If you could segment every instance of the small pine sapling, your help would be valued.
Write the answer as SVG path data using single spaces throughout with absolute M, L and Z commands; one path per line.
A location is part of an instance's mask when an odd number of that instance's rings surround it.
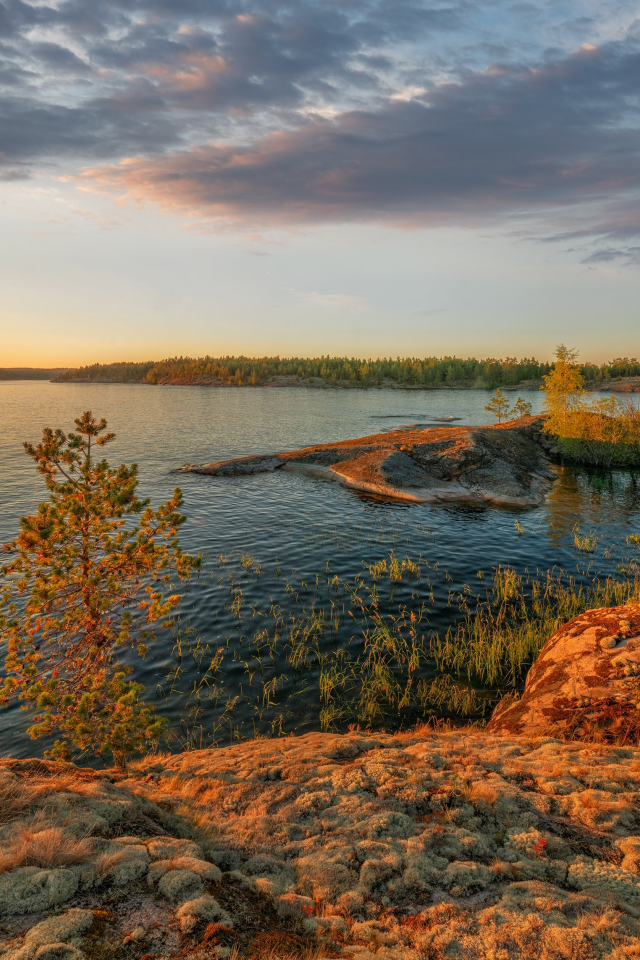
M 3 582 L 0 592 L 0 641 L 6 645 L 6 676 L 0 691 L 0 703 L 21 700 L 23 709 L 37 710 L 29 734 L 33 738 L 63 734 L 44 755 L 65 760 L 71 756 L 71 747 L 100 756 L 111 753 L 117 766 L 126 767 L 126 757 L 159 737 L 167 722 L 141 700 L 143 685 L 126 679 L 133 669 L 118 662 L 118 650 L 133 646 L 143 657 L 156 636 L 154 630 L 173 626 L 172 613 L 182 597 L 173 592 L 172 575 L 184 580 L 201 561 L 182 552 L 176 534 L 186 518 L 178 512 L 184 500 L 178 487 L 170 500 L 155 509 L 136 496 L 138 465 L 110 467 L 106 460 L 92 457 L 92 446 L 100 448 L 114 439 L 104 420 L 97 421 L 89 410 L 75 421 L 76 431 L 68 434 L 46 427 L 39 445 L 23 444 L 44 477 L 50 495 L 34 515 L 21 517 L 19 536 L 1 549 L 12 558 L 2 569 Z
M 512 408 L 509 415 L 512 419 L 521 419 L 519 418 L 530 416 L 532 412 L 532 403 L 525 401 L 519 397 Z
M 509 405 L 507 399 L 503 394 L 499 387 L 485 408 L 488 412 L 492 413 L 497 422 L 501 424 L 503 417 L 504 419 L 507 415 Z

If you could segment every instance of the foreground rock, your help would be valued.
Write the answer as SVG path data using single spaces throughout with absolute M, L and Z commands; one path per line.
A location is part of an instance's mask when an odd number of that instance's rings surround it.
M 0 761 L 0 952 L 4 960 L 90 960 L 94 957 L 212 958 L 229 956 L 271 958 L 335 957 L 417 960 L 421 958 L 624 958 L 637 956 L 640 933 L 640 755 L 639 749 L 562 743 L 548 738 L 498 737 L 470 729 L 436 734 L 425 730 L 403 735 L 320 735 L 249 742 L 229 748 L 150 758 L 122 779 L 65 764 Z
M 636 744 L 640 738 L 640 604 L 627 604 L 621 607 L 588 611 L 564 626 L 550 637 L 529 673 L 522 699 L 497 709 L 487 729 L 493 733 L 542 735 Z
M 542 418 L 530 417 L 496 427 L 401 428 L 359 439 L 309 447 L 298 451 L 186 466 L 185 471 L 221 477 L 239 476 L 281 469 L 302 472 L 331 479 L 351 488 L 383 496 L 419 502 L 458 501 L 485 501 L 501 505 L 528 507 L 539 505 L 555 476 L 537 440 L 543 422 Z

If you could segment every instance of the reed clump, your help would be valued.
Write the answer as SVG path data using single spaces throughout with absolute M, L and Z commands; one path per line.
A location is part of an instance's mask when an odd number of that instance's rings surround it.
M 443 638 L 434 635 L 431 644 L 431 652 L 438 670 L 455 674 L 498 691 L 519 686 L 547 640 L 562 625 L 588 609 L 620 605 L 640 598 L 640 579 L 636 568 L 630 568 L 627 576 L 594 577 L 589 583 L 578 584 L 575 578 L 560 571 L 549 571 L 537 578 L 518 574 L 511 568 L 499 568 L 494 575 L 493 583 L 484 600 L 465 612 L 464 620 L 456 627 L 449 629 Z

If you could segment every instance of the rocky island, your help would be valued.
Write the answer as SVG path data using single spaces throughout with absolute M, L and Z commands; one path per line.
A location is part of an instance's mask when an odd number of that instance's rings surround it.
M 527 417 L 501 425 L 474 427 L 457 426 L 416 428 L 407 426 L 361 438 L 307 447 L 297 451 L 184 466 L 183 471 L 222 477 L 231 477 L 281 470 L 301 472 L 335 481 L 354 489 L 382 496 L 417 502 L 474 501 L 507 506 L 530 507 L 539 505 L 556 477 L 539 441 L 543 417 Z

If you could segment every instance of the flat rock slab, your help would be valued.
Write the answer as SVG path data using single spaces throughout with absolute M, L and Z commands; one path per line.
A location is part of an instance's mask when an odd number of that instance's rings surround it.
M 486 729 L 492 733 L 560 736 L 567 739 L 583 738 L 635 744 L 640 737 L 640 604 L 626 604 L 620 607 L 590 610 L 565 625 L 550 637 L 528 675 L 522 698 L 514 703 L 499 705 Z
M 319 734 L 263 740 L 142 761 L 129 786 L 159 803 L 170 803 L 214 837 L 208 853 L 229 876 L 241 876 L 276 904 L 279 916 L 344 946 L 343 956 L 363 960 L 422 960 L 426 957 L 456 960 L 530 960 L 583 960 L 633 957 L 640 939 L 640 750 L 604 746 L 595 751 L 580 743 L 565 744 L 551 738 L 499 737 L 469 728 L 444 734 L 422 730 L 395 735 L 352 732 L 346 735 Z
M 555 477 L 550 464 L 537 440 L 544 421 L 539 417 L 529 417 L 494 427 L 431 427 L 420 429 L 410 426 L 357 439 L 307 447 L 297 451 L 184 466 L 183 471 L 220 477 L 239 476 L 285 469 L 324 477 L 358 490 L 381 496 L 417 502 L 474 501 L 508 506 L 529 507 L 540 505 Z
M 94 960 L 102 957 L 212 960 L 223 957 L 342 957 L 352 960 L 507 960 L 637 960 L 640 937 L 640 751 L 636 747 L 566 743 L 548 737 L 496 736 L 472 727 L 443 733 L 425 727 L 395 734 L 352 732 L 263 739 L 175 755 L 154 753 L 131 764 L 127 773 L 88 770 L 53 761 L 0 759 L 0 857 L 0 954 L 4 960 Z M 44 873 L 67 875 L 75 880 L 52 900 L 18 896 L 26 878 Z M 14 864 L 37 854 L 32 844 L 53 834 L 58 846 L 45 849 L 68 864 L 53 870 Z M 67 859 L 77 840 L 83 844 L 82 862 L 71 866 Z

